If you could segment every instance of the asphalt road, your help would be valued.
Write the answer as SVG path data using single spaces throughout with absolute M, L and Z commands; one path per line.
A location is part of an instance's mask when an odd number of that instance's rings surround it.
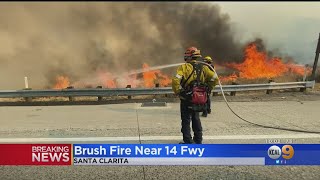
M 181 141 L 179 107 L 179 103 L 169 103 L 167 107 L 140 107 L 141 103 L 131 104 L 96 105 L 88 106 L 30 106 L 22 107 L 16 106 L 0 107 L 0 143 L 16 142 L 15 143 L 28 141 L 38 143 L 52 141 L 76 143 L 80 142 L 93 143 L 97 142 L 108 143 L 139 143 L 139 133 L 143 143 L 177 143 Z M 0 179 L 275 179 L 320 179 L 320 168 L 316 166 L 281 166 L 273 167 L 251 166 L 159 166 L 107 167 L 30 167 L 0 166 Z M 213 113 L 206 118 L 201 118 L 204 129 L 204 143 L 264 143 L 268 140 L 278 139 L 283 143 L 290 140 L 294 143 L 320 143 L 320 135 L 293 132 L 271 129 L 267 129 L 251 125 L 240 120 L 229 111 L 223 101 L 213 102 Z M 282 100 L 280 101 L 230 102 L 236 112 L 250 121 L 264 125 L 275 126 L 316 131 L 320 131 L 320 100 L 307 101 Z

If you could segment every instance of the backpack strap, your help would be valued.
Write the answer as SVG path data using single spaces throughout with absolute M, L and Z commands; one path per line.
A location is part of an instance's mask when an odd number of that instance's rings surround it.
M 196 80 L 198 84 L 198 85 L 202 82 L 200 80 L 203 69 L 203 65 L 199 63 L 195 65 L 196 67 L 196 76 L 197 74 Z
M 186 80 L 182 82 L 181 86 L 182 86 L 184 89 L 187 82 L 193 74 L 195 71 L 195 67 L 194 63 L 189 63 L 193 66 L 193 70 Z

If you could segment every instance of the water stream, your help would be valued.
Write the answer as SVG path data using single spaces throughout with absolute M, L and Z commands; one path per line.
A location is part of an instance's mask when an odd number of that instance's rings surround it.
M 171 64 L 163 65 L 155 66 L 147 68 L 143 68 L 132 71 L 128 73 L 125 73 L 126 76 L 135 75 L 133 74 L 138 74 L 151 71 L 162 69 L 173 67 L 178 66 L 183 64 L 185 63 L 174 63 L 176 64 Z

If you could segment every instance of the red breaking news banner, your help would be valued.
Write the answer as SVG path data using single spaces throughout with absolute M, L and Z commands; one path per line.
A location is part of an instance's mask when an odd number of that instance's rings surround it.
M 72 153 L 71 144 L 0 144 L 0 165 L 71 165 Z

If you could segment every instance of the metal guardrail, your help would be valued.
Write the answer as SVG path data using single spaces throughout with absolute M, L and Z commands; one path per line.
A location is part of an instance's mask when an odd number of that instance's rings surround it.
M 269 90 L 285 89 L 304 88 L 313 88 L 315 84 L 315 81 L 306 81 L 302 82 L 293 82 L 281 83 L 277 83 L 273 82 L 264 84 L 253 84 L 235 85 L 223 85 L 222 87 L 225 92 L 247 91 Z M 220 92 L 220 89 L 218 85 L 213 92 Z
M 148 95 L 154 95 L 173 94 L 171 87 L 160 87 L 158 88 L 115 88 L 109 89 L 103 88 L 77 89 L 73 89 L 51 90 L 0 90 L 0 98 L 34 97 L 65 97 L 94 96 L 99 97 L 106 96 L 104 97 L 111 96 L 125 96 Z M 250 91 L 265 90 L 287 89 L 300 88 L 300 89 L 313 88 L 315 83 L 314 81 L 307 81 L 303 82 L 276 83 L 273 82 L 265 84 L 256 84 L 234 85 L 223 85 L 222 87 L 225 92 Z M 219 92 L 221 91 L 219 86 L 216 86 L 213 92 Z

